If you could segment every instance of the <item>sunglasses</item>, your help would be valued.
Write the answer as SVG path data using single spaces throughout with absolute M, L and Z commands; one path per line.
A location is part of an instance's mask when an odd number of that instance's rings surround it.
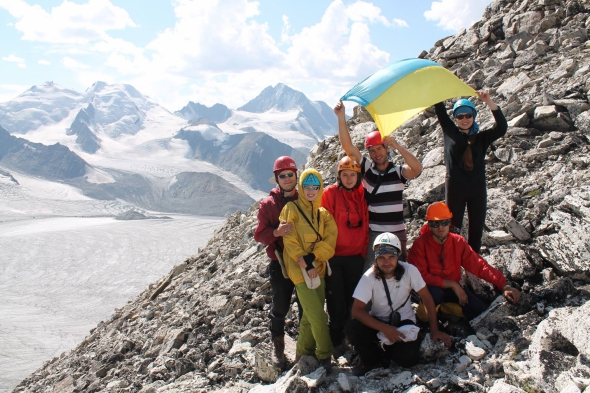
M 395 247 L 390 245 L 377 244 L 373 249 L 376 257 L 387 254 L 391 254 L 394 258 L 400 255 L 400 251 Z
M 364 220 L 360 219 L 357 225 L 353 225 L 350 220 L 349 215 L 349 211 L 347 208 L 347 226 L 354 229 L 357 228 L 361 227 L 363 223 L 363 221 Z M 357 214 L 360 218 L 360 213 L 357 207 Z
M 446 220 L 436 221 L 428 221 L 428 225 L 432 228 L 437 228 L 442 225 L 444 227 L 449 226 L 451 221 L 452 220 L 447 219 Z
M 459 120 L 467 119 L 470 119 L 474 116 L 471 114 L 460 114 L 454 117 Z
M 362 226 L 363 222 L 362 218 L 357 225 L 353 225 L 350 221 L 351 220 L 347 219 L 347 223 L 348 227 L 352 228 L 355 229 L 353 228 L 358 228 Z
M 287 178 L 291 178 L 295 175 L 294 172 L 288 172 L 290 173 L 282 174 L 278 175 L 278 178 L 283 179 Z
M 305 185 L 302 187 L 306 190 L 311 190 L 315 191 L 319 190 L 320 186 L 314 185 Z

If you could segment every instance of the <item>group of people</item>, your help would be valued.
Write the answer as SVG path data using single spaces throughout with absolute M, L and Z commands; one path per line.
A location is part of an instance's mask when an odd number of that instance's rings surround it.
M 385 360 L 392 360 L 404 368 L 418 363 L 420 336 L 411 302 L 411 292 L 418 293 L 433 341 L 451 345 L 451 337 L 438 329 L 437 306 L 443 303 L 457 304 L 461 316 L 470 321 L 488 306 L 467 288 L 460 285 L 461 267 L 496 286 L 512 303 L 519 300 L 521 292 L 507 284 L 501 272 L 491 266 L 479 255 L 487 204 L 485 165 L 486 152 L 491 143 L 506 133 L 507 123 L 501 111 L 485 91 L 477 95 L 491 109 L 496 122 L 490 130 L 479 130 L 476 107 L 467 99 L 458 100 L 453 109 L 454 122 L 449 116 L 443 103 L 436 104 L 435 109 L 444 134 L 444 152 L 446 168 L 446 202 L 435 202 L 428 207 L 424 226 L 408 253 L 402 197 L 406 182 L 417 177 L 423 171 L 420 161 L 391 136 L 383 138 L 377 129 L 364 138 L 369 157 L 364 156 L 352 142 L 346 122 L 344 105 L 340 102 L 333 108 L 338 119 L 340 140 L 346 155 L 338 162 L 337 183 L 326 187 L 319 171 L 309 167 L 298 176 L 296 163 L 289 157 L 278 157 L 273 169 L 277 185 L 260 204 L 255 240 L 265 245 L 270 262 L 268 269 L 272 291 L 272 306 L 270 314 L 270 330 L 273 343 L 272 362 L 276 367 L 285 368 L 284 339 L 285 318 L 290 308 L 292 295 L 295 289 L 300 319 L 295 361 L 304 355 L 315 356 L 324 368 L 331 369 L 331 357 L 346 348 L 345 337 L 360 357 L 353 373 L 361 375 Z M 450 228 L 460 229 L 466 207 L 469 223 L 468 241 Z M 404 161 L 400 166 L 392 163 L 388 148 L 396 149 Z

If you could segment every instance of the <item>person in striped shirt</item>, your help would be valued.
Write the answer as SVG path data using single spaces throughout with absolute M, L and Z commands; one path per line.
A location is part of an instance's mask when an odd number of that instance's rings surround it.
M 344 104 L 340 101 L 333 109 L 338 118 L 340 142 L 345 153 L 361 162 L 361 171 L 369 213 L 369 245 L 373 244 L 375 238 L 380 234 L 386 232 L 394 233 L 400 240 L 402 248 L 400 260 L 407 261 L 406 247 L 407 239 L 404 220 L 402 196 L 406 181 L 416 178 L 422 170 L 422 164 L 412 153 L 398 143 L 392 135 L 382 138 L 378 129 L 366 135 L 365 147 L 368 151 L 369 157 L 362 156 L 361 152 L 352 142 L 346 122 Z M 388 151 L 389 147 L 397 150 L 404 160 L 404 164 L 396 165 L 390 161 Z M 368 250 L 365 265 L 366 269 L 373 264 L 372 250 Z

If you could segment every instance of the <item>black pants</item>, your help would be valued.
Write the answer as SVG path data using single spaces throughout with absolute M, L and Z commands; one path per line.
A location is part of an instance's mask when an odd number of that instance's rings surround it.
M 462 306 L 462 310 L 463 314 L 467 320 L 471 320 L 481 314 L 487 307 L 487 305 L 468 289 L 463 288 L 468 298 L 468 300 L 466 304 Z M 436 306 L 443 302 L 459 303 L 459 299 L 453 290 L 449 288 L 444 289 L 444 288 L 433 286 L 428 286 L 428 289 Z
M 272 292 L 272 306 L 270 314 L 270 329 L 272 338 L 285 336 L 284 335 L 285 318 L 291 306 L 291 301 L 295 286 L 291 280 L 287 278 L 284 278 L 280 265 L 278 261 L 271 260 L 271 261 L 268 267 Z M 302 308 L 297 298 L 296 297 L 299 313 L 299 319 L 301 319 L 302 313 Z
M 380 341 L 377 337 L 378 331 L 367 326 L 357 320 L 353 319 L 347 323 L 345 329 L 346 335 L 365 366 L 372 367 L 376 365 L 384 359 L 392 360 L 402 367 L 410 367 L 418 363 L 419 359 L 420 338 L 414 341 L 408 342 L 398 342 L 391 345 L 385 345 L 383 350 L 381 347 Z M 401 325 L 415 324 L 411 320 L 404 320 Z
M 359 254 L 354 256 L 337 256 L 330 259 L 329 262 L 332 272 L 331 276 L 326 275 L 325 279 L 326 285 L 326 301 L 329 318 L 329 324 L 330 334 L 333 346 L 337 346 L 341 344 L 344 338 L 344 329 L 345 325 L 351 318 L 351 309 L 353 301 L 352 295 L 363 273 L 364 258 Z
M 485 184 L 478 186 L 461 184 L 446 177 L 446 202 L 453 215 L 452 220 L 452 225 L 461 230 L 465 209 L 467 206 L 468 220 L 468 243 L 475 252 L 480 253 L 483 232 L 487 210 L 487 190 Z

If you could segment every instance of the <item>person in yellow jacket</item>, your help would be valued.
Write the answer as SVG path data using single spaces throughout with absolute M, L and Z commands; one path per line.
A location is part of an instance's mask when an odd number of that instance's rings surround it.
M 302 173 L 299 180 L 299 196 L 298 200 L 287 203 L 282 210 L 279 220 L 293 224 L 293 230 L 283 237 L 284 246 L 283 259 L 289 277 L 295 285 L 298 298 L 303 309 L 296 349 L 297 360 L 303 355 L 315 355 L 322 365 L 329 371 L 331 367 L 331 358 L 333 349 L 328 326 L 328 317 L 324 310 L 325 294 L 325 284 L 324 279 L 327 269 L 327 261 L 334 255 L 338 231 L 334 219 L 326 209 L 320 206 L 324 187 L 322 178 L 317 170 L 310 168 Z

